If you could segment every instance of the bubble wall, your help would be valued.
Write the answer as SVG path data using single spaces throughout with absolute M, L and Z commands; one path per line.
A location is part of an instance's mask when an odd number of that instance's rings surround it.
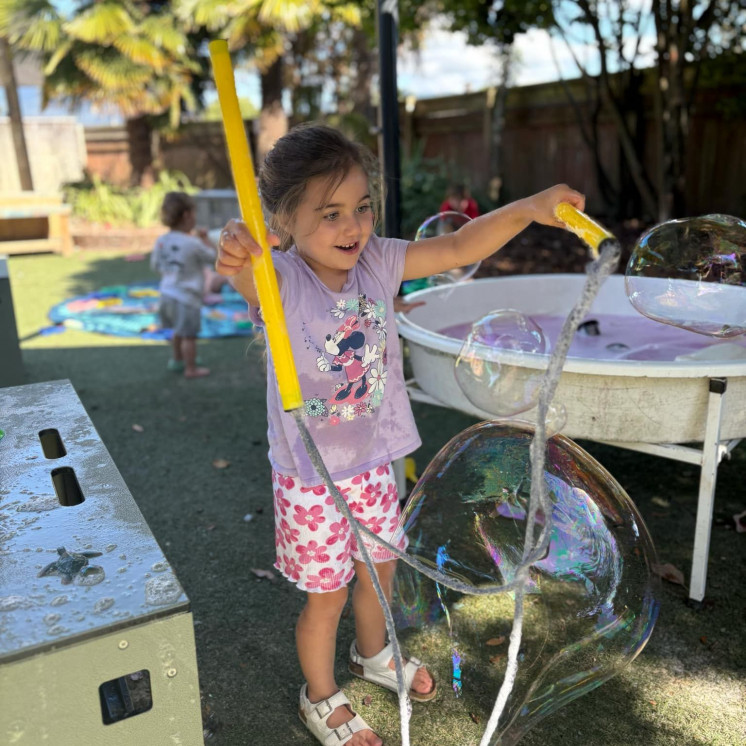
M 701 217 L 672 220 L 657 226 L 645 233 L 636 244 L 626 270 L 626 290 L 632 305 L 643 315 L 660 322 L 719 338 L 729 338 L 746 332 L 746 276 L 746 222 L 728 215 L 713 214 Z

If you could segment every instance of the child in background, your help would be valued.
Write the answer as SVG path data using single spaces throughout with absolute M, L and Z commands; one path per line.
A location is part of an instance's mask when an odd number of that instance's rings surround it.
M 204 229 L 195 230 L 196 214 L 196 204 L 188 194 L 181 192 L 170 192 L 165 195 L 161 210 L 161 222 L 172 230 L 159 237 L 151 254 L 151 267 L 160 273 L 160 316 L 162 328 L 173 330 L 172 344 L 172 358 L 168 364 L 169 370 L 183 372 L 186 378 L 199 378 L 209 375 L 210 369 L 197 365 L 196 341 L 201 325 L 201 310 L 205 285 L 205 268 L 215 260 L 215 248 L 210 242 Z
M 464 184 L 451 185 L 446 193 L 446 197 L 440 207 L 440 212 L 455 211 L 464 214 L 473 219 L 479 216 L 479 209 L 477 204 Z
M 387 542 L 393 537 L 399 519 L 399 504 L 391 462 L 414 451 L 421 444 L 404 384 L 401 349 L 394 324 L 394 301 L 400 282 L 444 272 L 485 258 L 534 221 L 561 228 L 552 211 L 563 200 L 583 210 L 584 196 L 562 184 L 469 222 L 457 232 L 416 242 L 379 237 L 373 232 L 378 204 L 374 189 L 379 182 L 371 154 L 326 125 L 303 125 L 281 138 L 267 155 L 259 177 L 260 194 L 270 219 L 269 243 L 281 249 L 271 251 L 304 400 L 307 425 L 335 484 L 358 520 Z M 303 448 L 293 416 L 282 409 L 274 366 L 269 355 L 267 400 L 276 528 L 277 569 L 308 595 L 295 629 L 301 669 L 306 680 L 300 692 L 300 718 L 321 743 L 354 746 L 379 746 L 383 742 L 351 708 L 335 681 L 334 668 L 337 627 L 348 596 L 347 584 L 357 576 L 352 596 L 356 635 L 349 653 L 349 672 L 396 692 L 397 688 L 391 645 L 387 645 L 385 623 L 372 581 L 349 528 Z M 221 233 L 217 268 L 249 302 L 255 321 L 261 324 L 250 258 L 262 253 L 243 222 L 231 220 Z M 436 696 L 436 683 L 423 664 L 411 656 L 404 669 L 410 699 L 426 702 Z M 366 542 L 385 593 L 390 599 L 396 563 L 393 555 L 380 545 Z

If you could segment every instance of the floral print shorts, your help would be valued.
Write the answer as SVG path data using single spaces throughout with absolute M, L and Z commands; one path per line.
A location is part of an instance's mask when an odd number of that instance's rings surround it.
M 354 575 L 353 559 L 363 561 L 347 519 L 338 510 L 326 486 L 303 487 L 297 478 L 284 476 L 273 470 L 272 477 L 273 482 L 277 560 L 274 566 L 302 590 L 309 592 L 327 592 L 337 590 L 347 585 Z M 399 523 L 400 511 L 397 489 L 391 463 L 335 483 L 356 519 L 386 541 L 391 541 Z M 364 544 L 374 562 L 382 562 L 394 559 L 394 555 L 384 547 L 366 537 Z M 403 549 L 407 546 L 407 536 L 399 535 L 397 547 Z

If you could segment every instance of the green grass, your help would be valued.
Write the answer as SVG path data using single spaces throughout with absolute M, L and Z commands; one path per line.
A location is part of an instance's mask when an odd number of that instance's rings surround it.
M 166 371 L 167 346 L 70 330 L 57 335 L 40 336 L 50 306 L 68 297 L 109 285 L 153 279 L 146 262 L 129 262 L 114 254 L 80 252 L 67 259 L 54 256 L 12 257 L 9 263 L 18 326 L 28 382 L 70 378 L 145 517 L 192 602 L 203 699 L 219 725 L 211 743 L 229 746 L 282 746 L 314 743 L 297 718 L 297 694 L 302 679 L 295 655 L 293 631 L 304 597 L 283 579 L 273 583 L 254 577 L 249 568 L 270 569 L 274 559 L 272 500 L 269 482 L 262 345 L 243 338 L 200 343 L 200 353 L 214 375 L 192 382 Z M 663 583 L 660 617 L 649 644 L 637 660 L 608 682 L 541 721 L 521 741 L 522 746 L 628 746 L 639 743 L 648 746 L 735 746 L 746 741 L 744 703 L 746 576 L 746 537 L 729 528 L 731 515 L 744 509 L 745 446 L 740 446 L 719 470 L 707 598 L 698 609 L 687 605 L 684 587 Z M 672 562 L 688 576 L 697 502 L 699 470 L 679 463 L 586 442 L 581 444 L 610 471 L 636 502 L 649 527 L 662 562 Z M 434 704 L 415 705 L 411 728 L 413 746 L 464 746 L 478 743 L 493 694 L 467 686 L 463 698 L 453 699 L 448 689 L 449 670 L 444 630 L 436 627 L 411 640 L 415 653 L 431 662 L 442 688 Z M 344 618 L 339 636 L 338 677 L 354 704 L 390 746 L 400 743 L 396 697 L 345 673 L 346 650 L 353 635 L 352 617 Z M 420 471 L 449 438 L 474 422 L 471 417 L 417 403 L 414 411 L 425 444 L 415 455 Z M 460 613 L 479 615 L 478 602 L 470 601 Z M 230 461 L 228 468 L 218 470 L 211 464 L 216 457 Z M 507 616 L 501 634 L 510 630 Z

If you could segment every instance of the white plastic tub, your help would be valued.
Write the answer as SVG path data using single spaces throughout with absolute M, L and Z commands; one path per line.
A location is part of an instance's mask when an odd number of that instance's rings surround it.
M 746 437 L 746 361 L 675 361 L 671 362 L 567 358 L 554 400 L 566 408 L 567 420 L 562 432 L 569 437 L 603 441 L 658 443 L 703 442 L 704 436 L 710 378 L 727 378 L 727 389 L 720 430 L 720 440 Z M 552 314 L 565 317 L 577 300 L 585 281 L 585 275 L 553 274 L 514 276 L 482 279 L 455 285 L 439 286 L 412 293 L 407 300 L 424 300 L 426 304 L 398 317 L 399 334 L 407 341 L 415 381 L 424 392 L 446 406 L 486 418 L 494 416 L 473 407 L 456 382 L 454 366 L 462 344 L 460 340 L 440 334 L 438 330 L 476 321 L 492 310 L 514 308 L 528 315 Z M 623 275 L 613 275 L 605 282 L 591 309 L 591 313 L 638 316 L 625 295 Z M 521 365 L 526 369 L 545 369 L 548 355 L 528 354 Z M 529 421 L 536 414 L 533 410 L 518 416 Z

